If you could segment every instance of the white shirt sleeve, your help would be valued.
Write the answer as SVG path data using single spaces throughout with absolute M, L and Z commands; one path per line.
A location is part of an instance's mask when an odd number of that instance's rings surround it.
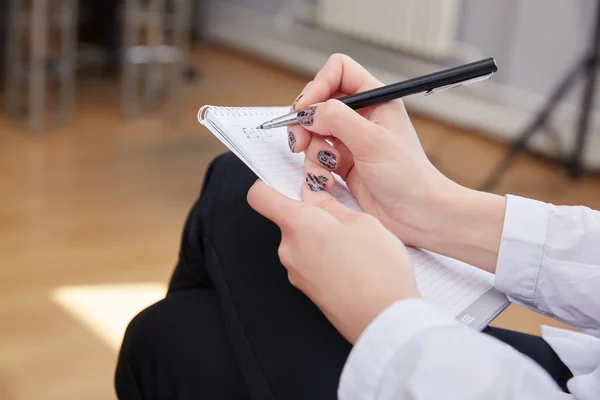
M 439 313 L 422 300 L 404 300 L 389 307 L 369 325 L 352 350 L 342 373 L 338 393 L 340 400 L 442 399 L 551 399 L 574 399 L 572 395 L 563 393 L 541 367 L 503 343 L 466 327 Z M 595 336 L 600 336 L 600 213 L 584 207 L 561 207 L 509 195 L 496 275 L 496 287 L 508 295 L 511 300 L 556 318 Z M 569 387 L 576 392 L 579 400 L 593 399 L 600 372 L 600 367 L 571 380 Z
M 471 400 L 483 398 L 487 400 L 512 399 L 518 400 L 533 399 L 574 399 L 571 395 L 563 393 L 545 371 L 532 361 L 501 342 L 457 323 L 453 319 L 441 314 L 423 301 L 414 299 L 397 302 L 384 311 L 369 325 L 352 350 L 342 373 L 338 390 L 339 400 L 391 400 L 452 399 Z
M 507 295 L 512 301 L 557 319 L 596 337 L 600 337 L 600 212 L 584 207 L 557 206 L 514 196 L 507 196 L 507 207 L 496 272 L 495 286 Z

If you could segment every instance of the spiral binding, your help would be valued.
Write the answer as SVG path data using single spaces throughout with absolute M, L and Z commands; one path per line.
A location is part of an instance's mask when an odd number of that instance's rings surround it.
M 235 117 L 260 116 L 269 117 L 277 117 L 281 115 L 281 107 L 226 107 L 205 105 L 198 110 L 197 118 L 200 123 L 203 123 L 207 116 L 208 112 L 213 113 L 218 116 Z

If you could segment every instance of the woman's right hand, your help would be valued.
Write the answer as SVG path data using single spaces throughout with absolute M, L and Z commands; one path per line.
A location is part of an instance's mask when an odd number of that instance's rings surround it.
M 304 108 L 309 117 L 299 118 L 301 125 L 289 127 L 290 137 L 294 152 L 305 152 L 307 157 L 314 165 L 309 165 L 313 170 L 319 165 L 322 173 L 335 172 L 344 179 L 364 211 L 375 216 L 405 243 L 414 245 L 408 226 L 413 218 L 420 218 L 420 214 L 427 211 L 437 193 L 444 188 L 454 188 L 452 182 L 444 177 L 427 159 L 411 121 L 401 100 L 397 100 L 368 108 L 354 111 L 338 101 L 328 99 L 358 93 L 384 85 L 348 56 L 337 54 L 332 56 L 310 84 L 305 89 L 301 97 L 293 106 L 298 110 Z
M 332 56 L 291 107 L 296 110 L 302 110 L 299 116 L 300 125 L 288 127 L 290 146 L 293 152 L 304 152 L 307 158 L 306 169 L 314 175 L 332 179 L 331 172 L 339 174 L 346 183 L 364 211 L 374 216 L 406 244 L 431 250 L 469 262 L 488 270 L 495 268 L 504 214 L 504 198 L 466 189 L 448 179 L 429 162 L 401 99 L 355 111 L 338 101 L 331 99 L 366 91 L 384 85 L 348 56 L 337 54 Z M 464 228 L 464 237 L 460 238 L 457 224 Z M 477 249 L 472 246 L 475 239 L 483 241 Z M 478 226 L 469 226 L 469 217 Z M 491 221 L 488 227 L 484 224 L 487 220 Z

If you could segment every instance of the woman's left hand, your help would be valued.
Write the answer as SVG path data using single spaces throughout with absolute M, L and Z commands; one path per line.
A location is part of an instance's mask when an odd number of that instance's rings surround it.
M 404 245 L 373 216 L 347 208 L 325 191 L 315 193 L 302 185 L 303 202 L 293 200 L 277 192 L 258 180 L 248 192 L 248 201 L 252 208 L 278 225 L 283 233 L 278 256 L 287 269 L 290 282 L 308 296 L 348 341 L 354 344 L 370 322 L 380 313 L 396 301 L 419 296 L 409 255 Z M 325 181 L 325 185 L 334 183 Z

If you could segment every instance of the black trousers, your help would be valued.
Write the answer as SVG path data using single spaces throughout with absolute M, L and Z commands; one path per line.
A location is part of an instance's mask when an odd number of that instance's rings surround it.
M 257 177 L 231 153 L 218 157 L 209 167 L 199 199 L 192 208 L 184 228 L 179 257 L 166 298 L 142 312 L 132 320 L 125 335 L 117 366 L 115 381 L 117 394 L 120 399 L 335 399 L 339 378 L 351 346 L 326 319 L 312 302 L 288 282 L 287 273 L 276 256 L 281 234 L 278 227 L 252 210 L 246 202 L 246 193 Z M 571 375 L 569 371 L 545 342 L 537 337 L 489 327 L 485 332 L 496 337 L 532 358 L 548 371 L 563 388 Z

